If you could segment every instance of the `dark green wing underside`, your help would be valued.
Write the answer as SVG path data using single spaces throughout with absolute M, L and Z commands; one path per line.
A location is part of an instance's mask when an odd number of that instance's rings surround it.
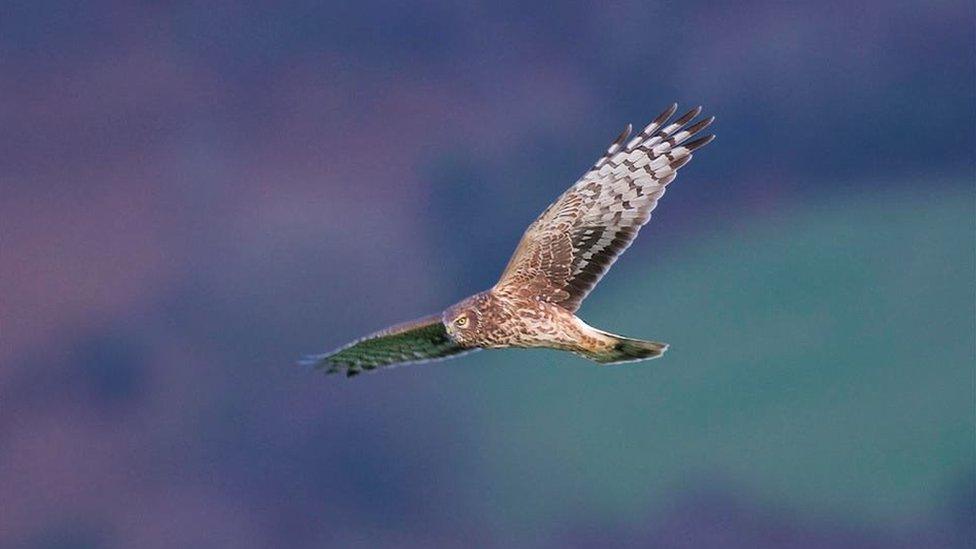
M 307 362 L 324 369 L 329 373 L 345 372 L 349 378 L 364 371 L 397 364 L 422 362 L 444 358 L 460 354 L 470 350 L 460 346 L 451 339 L 442 322 L 439 314 L 397 325 L 368 336 L 331 353 L 310 357 Z

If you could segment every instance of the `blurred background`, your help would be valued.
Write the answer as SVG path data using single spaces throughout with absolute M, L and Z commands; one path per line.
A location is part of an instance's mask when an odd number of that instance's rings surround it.
M 0 547 L 423 547 L 463 545 L 509 547 L 969 547 L 976 537 L 974 442 L 974 151 L 976 147 L 975 7 L 971 1 L 671 2 L 572 2 L 552 4 L 497 2 L 196 2 L 6 2 L 0 14 Z M 303 354 L 329 350 L 371 331 L 433 312 L 494 283 L 526 225 L 594 161 L 627 122 L 640 127 L 673 101 L 714 114 L 716 139 L 681 173 L 641 236 L 582 307 L 581 317 L 606 330 L 672 343 L 664 360 L 610 369 L 550 351 L 492 351 L 438 364 L 398 368 L 346 381 L 294 365 Z

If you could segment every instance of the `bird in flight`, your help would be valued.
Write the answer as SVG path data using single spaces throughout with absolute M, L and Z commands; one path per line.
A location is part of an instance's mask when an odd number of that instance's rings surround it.
M 435 315 L 393 326 L 347 345 L 331 353 L 309 357 L 306 362 L 332 373 L 344 372 L 350 377 L 381 367 L 449 358 L 479 349 L 506 348 L 548 348 L 572 352 L 602 365 L 639 361 L 659 357 L 668 349 L 668 344 L 624 337 L 591 327 L 574 314 L 603 275 L 632 242 L 681 168 L 691 160 L 693 152 L 712 141 L 714 134 L 689 140 L 712 123 L 714 116 L 691 123 L 702 112 L 699 106 L 670 122 L 678 107 L 674 103 L 631 140 L 630 124 L 614 141 L 603 156 L 528 227 L 497 284 L 488 290 L 473 295 Z

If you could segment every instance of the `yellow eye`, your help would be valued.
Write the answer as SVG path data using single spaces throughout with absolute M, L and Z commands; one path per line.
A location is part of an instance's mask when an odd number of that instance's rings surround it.
M 467 326 L 469 321 L 467 317 L 465 316 L 459 316 L 455 321 L 456 326 L 463 328 Z

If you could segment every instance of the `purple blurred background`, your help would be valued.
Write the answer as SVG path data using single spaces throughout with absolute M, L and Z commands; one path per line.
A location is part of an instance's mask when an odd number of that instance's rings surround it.
M 973 384 L 974 151 L 976 147 L 975 15 L 971 2 L 826 1 L 813 3 L 597 2 L 261 3 L 7 2 L 0 13 L 0 547 L 364 546 L 962 547 L 974 541 Z M 643 124 L 674 100 L 716 115 L 716 139 L 682 172 L 649 227 L 583 308 L 583 317 L 606 329 L 672 342 L 676 352 L 647 365 L 607 371 L 557 353 L 500 351 L 433 365 L 396 369 L 347 381 L 294 366 L 300 355 L 327 350 L 385 325 L 430 313 L 494 282 L 527 223 L 592 163 L 625 123 Z

